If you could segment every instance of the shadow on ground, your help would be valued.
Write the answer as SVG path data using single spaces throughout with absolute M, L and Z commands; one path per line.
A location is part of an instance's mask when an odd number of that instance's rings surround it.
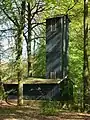
M 86 114 L 80 113 L 70 112 L 72 113 L 68 112 L 67 113 L 65 112 L 61 112 L 56 116 L 49 116 L 41 115 L 40 112 L 40 108 L 33 106 L 35 107 L 27 106 L 23 106 L 19 107 L 15 105 L 10 105 L 12 106 L 8 105 L 1 105 L 0 108 L 0 120 L 90 120 L 90 114 Z

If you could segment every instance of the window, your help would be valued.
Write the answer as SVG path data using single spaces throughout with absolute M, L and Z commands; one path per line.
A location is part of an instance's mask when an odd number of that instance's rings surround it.
M 56 19 L 51 19 L 51 31 L 56 31 Z

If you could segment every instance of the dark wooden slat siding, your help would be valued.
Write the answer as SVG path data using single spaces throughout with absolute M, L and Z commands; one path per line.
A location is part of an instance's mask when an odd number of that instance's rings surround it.
M 62 54 L 60 55 L 62 59 L 61 67 L 62 66 L 61 73 L 62 79 L 63 77 L 63 72 L 64 68 L 63 70 L 64 63 L 63 58 L 64 58 L 63 54 L 64 50 L 63 52 L 64 42 L 64 36 L 65 38 L 64 29 L 64 15 L 61 19 L 61 29 L 62 39 L 61 37 L 62 44 L 61 48 L 62 50 Z
M 63 76 L 64 78 L 67 74 L 68 68 L 68 50 L 69 36 L 69 22 L 66 15 L 65 17 L 64 15 L 64 33 L 63 46 Z
M 58 88 L 60 88 L 59 84 L 23 84 L 23 98 L 29 100 L 51 100 L 49 99 L 55 100 L 59 100 L 60 98 L 60 89 Z M 8 93 L 8 98 L 11 99 L 16 99 L 18 94 L 17 93 L 18 84 L 4 84 L 5 91 Z M 9 91 L 13 90 L 13 92 L 11 92 Z M 54 96 L 58 95 L 57 96 L 57 97 Z
M 58 84 L 36 84 L 38 85 L 32 84 L 33 85 L 28 84 L 24 84 L 23 89 L 24 87 L 23 95 L 24 93 L 24 99 L 32 99 L 33 100 L 38 99 L 36 100 L 40 99 L 44 100 L 45 99 L 56 99 L 55 96 L 54 92 L 55 93 L 56 92 L 51 90 L 55 90 L 53 89 L 57 86 L 59 88 Z M 58 88 L 57 91 L 58 89 L 58 94 L 60 94 L 60 92 Z M 48 94 L 50 95 L 48 97 Z M 51 92 L 51 94 L 49 94 L 50 93 Z
M 63 15 L 63 16 L 52 18 L 46 20 L 46 76 L 47 78 L 51 78 L 51 73 L 53 74 L 53 78 L 55 75 L 55 78 L 61 78 L 61 79 L 65 77 L 67 74 L 68 59 L 67 55 L 68 51 L 68 28 L 69 20 L 67 15 Z M 53 27 L 53 29 L 52 28 L 55 22 L 56 20 L 56 25 L 54 27 L 56 26 L 56 27 L 55 31 Z M 54 22 L 52 22 L 53 20 Z
M 60 42 L 61 37 L 60 39 L 61 35 L 57 33 L 59 32 L 57 31 L 61 31 L 61 29 L 58 24 L 59 24 L 59 19 L 55 19 L 57 20 L 56 23 L 57 23 L 56 26 L 56 30 L 55 31 L 51 31 L 51 26 L 50 28 L 51 24 L 48 24 L 50 25 L 46 28 L 50 31 L 47 31 L 47 35 L 46 46 L 46 53 L 47 51 L 46 56 L 47 70 L 47 78 L 50 78 L 50 72 L 52 72 L 56 71 L 56 74 L 57 78 L 60 78 L 60 73 L 59 75 L 60 71 L 60 67 L 59 69 L 60 65 L 60 55 L 59 55 L 61 47 L 61 40 Z M 52 19 L 51 19 L 47 21 L 47 23 L 50 23 L 51 20 L 54 20 Z
M 64 79 L 66 80 L 61 80 L 63 81 L 58 84 L 56 83 L 47 84 L 43 83 L 45 84 L 23 84 L 23 98 L 29 100 L 71 100 L 73 97 L 73 86 L 72 82 L 68 81 L 70 80 Z M 16 99 L 17 97 L 17 93 L 18 84 L 4 84 L 5 90 L 6 91 L 11 91 L 13 88 L 16 92 L 13 92 L 9 93 L 9 94 L 8 98 L 11 99 Z

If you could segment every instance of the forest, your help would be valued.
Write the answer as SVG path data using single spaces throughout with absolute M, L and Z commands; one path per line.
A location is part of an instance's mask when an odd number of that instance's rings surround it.
M 14 120 L 23 120 L 30 119 L 35 120 L 33 119 L 40 120 L 65 120 L 74 120 L 71 111 L 76 112 L 75 119 L 79 120 L 79 116 L 81 120 L 90 120 L 90 87 L 90 40 L 90 0 L 20 0 L 1 0 L 0 5 L 0 114 L 1 120 L 10 120 L 14 119 L 9 115 L 14 114 L 18 116 Z M 61 101 L 53 100 L 23 100 L 23 84 L 28 84 L 27 81 L 31 83 L 30 79 L 37 79 L 36 83 L 38 79 L 46 80 L 46 66 L 47 68 L 46 61 L 46 27 L 46 23 L 47 19 L 56 17 L 62 15 L 68 15 L 70 22 L 68 28 L 69 39 L 68 46 L 68 58 L 67 79 L 73 82 L 73 99 L 67 100 L 59 100 Z M 13 86 L 12 84 L 17 84 L 17 99 L 11 100 L 9 98 L 9 94 L 13 92 Z M 6 91 L 5 88 L 5 84 L 11 84 L 12 90 Z M 51 116 L 54 115 L 53 118 L 44 118 L 47 116 Z M 87 113 L 86 116 L 81 114 L 83 113 Z M 25 109 L 28 113 L 29 110 L 29 114 L 25 113 Z M 20 113 L 21 117 L 18 119 L 19 115 Z M 9 114 L 4 116 L 7 112 Z M 32 117 L 28 115 L 31 113 Z M 65 119 L 64 117 L 59 117 L 65 115 Z M 35 117 L 32 116 L 36 113 Z M 31 109 L 32 106 L 35 109 Z M 72 117 L 70 119 L 68 115 Z M 25 116 L 29 116 L 26 119 Z M 59 116 L 58 118 L 54 117 Z M 20 111 L 23 113 L 21 114 Z M 23 118 L 24 113 L 25 115 Z

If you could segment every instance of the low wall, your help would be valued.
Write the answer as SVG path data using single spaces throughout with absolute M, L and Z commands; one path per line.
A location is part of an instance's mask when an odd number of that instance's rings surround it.
M 42 99 L 46 100 L 44 99 L 55 100 L 68 100 L 73 99 L 73 88 L 72 84 L 71 87 L 67 87 L 69 86 L 67 81 L 64 81 L 59 84 L 55 83 L 50 84 L 52 83 L 48 84 L 23 84 L 23 95 L 24 99 L 31 100 L 44 100 Z M 8 98 L 11 99 L 16 99 L 18 94 L 18 84 L 4 84 L 5 91 L 10 91 Z

